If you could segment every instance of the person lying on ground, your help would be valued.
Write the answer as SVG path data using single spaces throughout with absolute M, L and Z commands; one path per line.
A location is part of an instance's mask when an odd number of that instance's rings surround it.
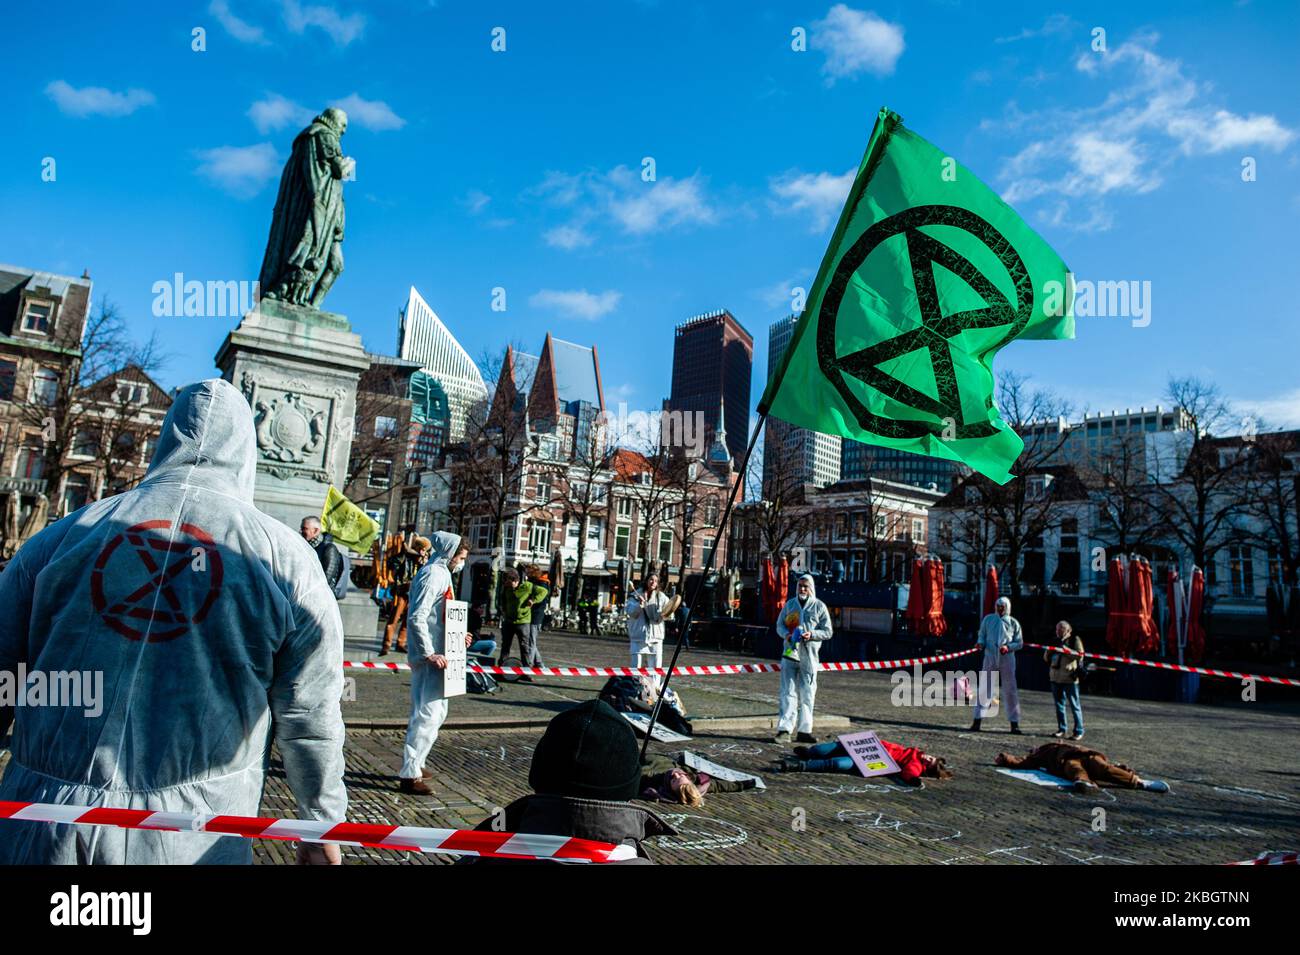
M 566 836 L 635 847 L 636 857 L 625 863 L 653 864 L 641 842 L 655 836 L 676 834 L 676 830 L 651 811 L 631 802 L 638 794 L 642 771 L 636 734 L 623 717 L 601 700 L 591 700 L 559 713 L 550 722 L 535 749 L 528 779 L 534 793 L 515 801 L 477 826 L 477 830 Z M 499 863 L 517 860 L 467 858 L 460 862 Z
M 855 773 L 859 770 L 842 743 L 834 740 L 816 745 L 795 747 L 793 756 L 782 757 L 773 767 L 778 772 L 810 772 Z M 907 747 L 882 739 L 880 743 L 901 769 L 895 776 L 904 784 L 920 786 L 922 777 L 949 779 L 955 774 L 946 767 L 945 759 L 930 755 L 915 747 Z
M 651 802 L 669 802 L 696 808 L 703 806 L 705 795 L 711 793 L 730 793 L 751 790 L 757 787 L 755 779 L 725 780 L 703 772 L 698 772 L 668 756 L 652 755 L 642 768 L 641 783 L 641 799 Z
M 1018 758 L 1005 752 L 997 754 L 994 761 L 997 766 L 1022 769 L 1038 769 L 1071 782 L 1080 791 L 1096 790 L 1102 784 L 1123 788 L 1138 789 L 1162 793 L 1169 792 L 1169 784 L 1158 780 L 1145 780 L 1124 764 L 1112 764 L 1103 753 L 1070 743 L 1057 742 L 1045 744 Z

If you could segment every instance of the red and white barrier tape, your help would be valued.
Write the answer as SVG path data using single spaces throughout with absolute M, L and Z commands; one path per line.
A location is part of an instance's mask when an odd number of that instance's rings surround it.
M 635 848 L 563 836 L 373 824 L 253 817 L 0 801 L 0 819 L 161 831 L 194 832 L 248 838 L 262 838 L 509 859 L 536 859 L 586 863 L 602 863 L 635 858 Z
M 1126 656 L 1118 656 L 1085 652 L 1081 654 L 1071 649 L 1059 646 L 1051 646 L 1034 643 L 1025 643 L 1025 647 L 1055 651 L 1095 659 L 1176 671 L 1233 679 L 1249 679 L 1261 682 L 1300 687 L 1300 679 L 1243 673 L 1133 658 Z
M 1225 865 L 1236 866 L 1281 865 L 1300 865 L 1300 852 L 1276 852 L 1264 851 L 1254 859 L 1237 862 L 1227 863 Z
M 483 665 L 468 665 L 467 671 L 503 675 L 526 675 L 572 677 L 598 677 L 644 675 L 665 675 L 668 668 L 598 667 L 534 667 Z M 913 665 L 942 662 L 977 652 L 978 647 L 947 654 L 897 660 L 832 663 L 820 663 L 819 669 L 826 671 L 844 671 L 897 669 Z M 749 673 L 780 672 L 780 663 L 755 663 L 688 666 L 679 666 L 672 669 L 673 675 L 687 676 L 725 675 Z M 401 663 L 366 661 L 343 661 L 343 667 L 382 670 L 394 672 L 411 670 L 410 664 Z

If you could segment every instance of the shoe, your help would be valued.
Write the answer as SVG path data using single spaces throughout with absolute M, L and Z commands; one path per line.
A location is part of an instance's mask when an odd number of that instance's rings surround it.
M 426 769 L 421 769 L 421 779 L 428 779 L 432 778 L 434 774 L 430 770 Z
M 801 760 L 791 756 L 784 756 L 772 764 L 772 768 L 774 772 L 784 773 L 799 772 L 803 771 L 803 764 Z
M 792 735 L 787 731 L 778 731 L 771 741 L 777 743 L 785 743 L 790 741 Z
M 981 732 L 981 719 L 974 719 L 973 724 L 969 727 L 969 731 L 974 732 Z
M 796 746 L 793 750 L 796 757 L 800 759 L 806 759 L 810 758 L 810 753 L 808 747 L 804 746 Z
M 1066 731 L 1063 729 L 1061 729 L 1052 734 L 1053 738 L 1059 739 L 1063 739 L 1066 735 Z
M 389 648 L 385 646 L 379 650 L 378 655 L 380 657 L 386 656 L 390 652 Z
M 1171 790 L 1166 782 L 1157 780 L 1142 781 L 1142 788 L 1147 791 L 1159 793 L 1167 793 Z
M 809 733 L 800 732 L 795 737 L 795 741 L 801 743 L 814 744 L 818 742 L 817 737 Z
M 1096 783 L 1086 780 L 1079 780 L 1074 783 L 1074 791 L 1082 793 L 1090 793 L 1098 791 L 1100 787 Z
M 424 796 L 433 795 L 432 789 L 424 783 L 422 779 L 414 779 L 400 778 L 399 791 L 405 794 L 417 795 Z
M 1010 733 L 1013 735 L 1023 735 L 1018 723 L 1011 723 Z
M 1069 738 L 1074 741 L 1082 740 L 1084 737 L 1084 732 L 1077 732 Z

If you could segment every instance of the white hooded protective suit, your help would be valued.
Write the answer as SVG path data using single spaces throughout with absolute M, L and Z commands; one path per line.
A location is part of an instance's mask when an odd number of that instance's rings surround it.
M 808 584 L 810 595 L 802 605 L 797 595 L 789 599 L 779 614 L 776 625 L 777 634 L 784 640 L 789 637 L 791 628 L 787 627 L 785 621 L 788 614 L 798 614 L 801 634 L 807 636 L 807 640 L 801 640 L 798 649 L 798 659 L 783 658 L 781 662 L 778 727 L 778 732 L 796 732 L 812 733 L 820 648 L 823 641 L 832 639 L 833 631 L 831 617 L 825 604 L 816 597 L 815 582 L 811 575 L 805 574 L 799 580 Z
M 982 671 L 999 674 L 995 682 L 991 677 L 981 681 L 980 695 L 974 710 L 975 719 L 983 719 L 995 714 L 997 707 L 996 701 L 1005 702 L 1009 722 L 1019 724 L 1021 711 L 1016 678 L 1017 651 L 1023 647 L 1023 635 L 1021 625 L 1011 614 L 1010 598 L 1000 596 L 995 605 L 1005 606 L 1005 616 L 999 616 L 996 612 L 987 616 L 982 620 L 976 644 L 984 649 Z M 1004 646 L 1008 652 L 1001 652 Z
M 249 404 L 237 389 L 223 380 L 207 380 L 181 390 L 168 414 L 148 474 L 136 489 L 88 505 L 44 530 L 25 544 L 0 577 L 0 669 L 102 671 L 102 712 L 92 718 L 82 707 L 17 707 L 11 758 L 0 784 L 0 800 L 256 816 L 273 733 L 301 817 L 342 821 L 348 804 L 343 777 L 342 629 L 339 611 L 315 553 L 299 535 L 254 507 L 255 437 Z M 249 863 L 252 843 L 244 838 L 0 821 L 0 863 Z
M 445 601 L 451 592 L 452 580 L 448 562 L 458 549 L 461 539 L 458 535 L 437 531 L 431 537 L 432 548 L 428 561 L 417 572 L 411 584 L 408 617 L 408 658 L 412 672 L 411 694 L 412 706 L 403 752 L 402 778 L 419 780 L 425 762 L 448 712 L 448 700 L 437 695 L 440 683 L 437 672 L 427 659 L 430 655 L 445 654 Z

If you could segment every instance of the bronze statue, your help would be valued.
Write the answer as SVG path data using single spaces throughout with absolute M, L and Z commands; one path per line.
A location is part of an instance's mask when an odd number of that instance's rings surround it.
M 343 180 L 352 177 L 355 161 L 342 154 L 340 140 L 347 127 L 347 116 L 342 109 L 328 108 L 295 138 L 290 157 L 283 170 L 259 281 L 262 296 L 301 306 L 319 308 L 343 268 L 341 245 L 344 233 Z

